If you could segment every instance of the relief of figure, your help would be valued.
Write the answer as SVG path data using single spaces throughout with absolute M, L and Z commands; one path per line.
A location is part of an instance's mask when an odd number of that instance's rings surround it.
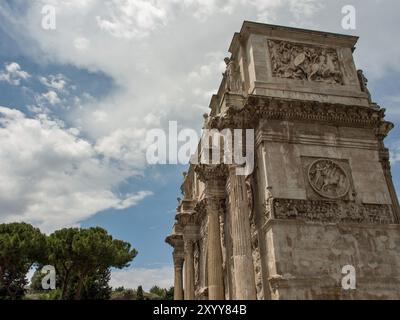
M 323 79 L 327 79 L 331 78 L 338 82 L 341 81 L 337 78 L 340 77 L 340 72 L 336 70 L 335 64 L 334 63 L 334 59 L 331 53 L 330 53 L 325 50 L 323 50 L 320 55 L 315 56 L 316 62 L 313 63 L 311 67 L 311 72 L 308 76 L 309 80 L 319 81 L 323 81 Z
M 288 216 L 290 218 L 296 218 L 299 214 L 297 209 L 295 205 L 290 204 L 288 207 L 287 217 Z
M 362 92 L 367 93 L 369 102 L 372 102 L 371 95 L 371 94 L 367 86 L 368 82 L 368 80 L 365 76 L 363 70 L 358 70 L 357 73 L 361 88 Z
M 200 284 L 199 282 L 200 287 L 205 287 L 206 285 L 206 281 L 207 275 L 206 277 L 207 269 L 207 245 L 206 241 L 207 237 L 205 233 L 204 234 L 202 238 L 203 240 L 200 241 L 200 248 L 199 267 L 199 274 L 200 280 L 199 278 Z
M 325 197 L 332 198 L 338 198 L 342 197 L 348 193 L 350 186 L 349 180 L 344 170 L 340 165 L 333 161 L 329 160 L 319 160 L 311 164 L 309 170 L 309 180 L 311 185 L 316 192 L 321 195 Z
M 311 65 L 311 71 L 307 78 L 310 80 L 314 80 L 314 76 L 322 74 L 322 69 L 324 68 L 325 60 L 325 56 L 323 55 L 319 55 L 321 56 L 315 57 L 317 61 L 313 61 L 315 62 Z
M 265 194 L 265 200 L 263 204 L 264 214 L 263 213 L 264 222 L 265 222 L 272 218 L 273 204 L 273 198 L 271 190 L 271 187 L 266 187 Z
M 280 202 L 278 199 L 274 204 L 274 208 L 275 218 L 278 219 L 284 219 L 286 216 L 286 212 L 284 207 Z
M 261 256 L 259 244 L 258 239 L 258 235 L 254 235 L 252 239 L 252 254 L 253 262 L 255 277 L 255 282 L 257 298 L 258 300 L 262 300 L 263 298 L 263 290 L 262 277 Z
M 223 264 L 223 268 L 225 271 L 226 263 L 226 251 L 225 232 L 225 218 L 223 210 L 220 210 L 219 216 L 220 230 L 221 244 L 222 252 Z
M 240 77 L 240 71 L 233 58 L 226 58 L 224 59 L 226 66 L 225 76 L 226 78 L 226 88 L 228 92 L 241 92 L 242 87 Z
M 194 275 L 195 281 L 195 288 L 198 288 L 200 283 L 200 247 L 198 242 L 196 242 L 194 246 L 194 269 L 195 277 Z
M 183 172 L 184 183 L 182 184 L 181 188 L 181 192 L 183 196 L 184 199 L 192 199 L 193 197 L 193 189 L 192 187 L 194 183 L 193 182 L 194 175 L 187 172 Z
M 324 184 L 323 179 L 324 181 L 324 173 L 327 169 L 327 166 L 322 164 L 323 163 L 317 163 L 313 172 L 314 176 L 312 180 L 313 180 L 314 185 L 319 189 L 321 189 L 321 187 L 320 186 Z
M 254 213 L 254 195 L 253 191 L 252 180 L 251 176 L 248 176 L 245 181 L 246 187 L 247 203 L 248 201 L 249 213 L 250 218 L 251 220 Z

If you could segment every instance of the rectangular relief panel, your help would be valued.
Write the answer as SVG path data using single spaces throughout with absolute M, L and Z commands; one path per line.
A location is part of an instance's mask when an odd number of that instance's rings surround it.
M 338 55 L 336 49 L 308 45 L 298 44 L 290 42 L 277 40 L 268 40 L 272 70 L 273 77 L 320 82 L 331 84 L 344 85 L 343 75 L 340 67 Z

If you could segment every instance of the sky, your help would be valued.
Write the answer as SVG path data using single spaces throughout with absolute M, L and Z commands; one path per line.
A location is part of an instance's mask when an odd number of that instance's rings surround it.
M 355 55 L 356 67 L 365 71 L 374 102 L 387 109 L 387 119 L 397 125 L 385 142 L 391 151 L 392 173 L 396 188 L 400 191 L 400 108 L 400 44 L 398 40 L 400 1 L 394 0 L 177 0 L 1 0 L 0 5 L 0 223 L 23 221 L 34 224 L 47 234 L 59 228 L 74 226 L 88 227 L 101 226 L 116 238 L 130 242 L 139 252 L 129 269 L 113 271 L 111 285 L 136 288 L 140 284 L 147 290 L 154 284 L 167 288 L 173 284 L 171 249 L 164 241 L 173 223 L 185 165 L 149 165 L 146 161 L 146 133 L 153 128 L 168 128 L 168 121 L 177 121 L 179 129 L 190 128 L 200 131 L 203 114 L 207 112 L 211 96 L 216 91 L 221 80 L 228 48 L 234 32 L 239 31 L 244 20 L 335 32 L 360 36 Z M 342 28 L 343 6 L 351 4 L 356 10 L 356 30 L 346 30 Z M 50 5 L 56 9 L 55 29 L 43 28 L 43 7 Z

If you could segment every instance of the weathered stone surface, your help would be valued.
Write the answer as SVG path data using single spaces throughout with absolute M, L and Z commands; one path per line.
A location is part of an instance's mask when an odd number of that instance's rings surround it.
M 173 234 L 166 239 L 174 248 L 177 299 L 181 298 L 181 258 L 185 256 L 185 299 L 400 299 L 400 209 L 390 170 L 389 153 L 383 142 L 394 125 L 385 120 L 385 110 L 372 102 L 364 72 L 356 70 L 352 54 L 358 37 L 245 22 L 240 33 L 236 33 L 229 49 L 231 56 L 225 60 L 227 67 L 217 94 L 211 98 L 210 113 L 205 119 L 204 128 L 221 130 L 255 129 L 255 169 L 249 176 L 235 177 L 230 163 L 215 165 L 190 165 L 182 186 L 183 199 L 179 202 Z M 342 286 L 342 267 L 352 265 L 356 272 L 356 290 L 345 290 Z
M 271 253 L 268 260 L 269 273 L 273 299 L 400 299 L 400 271 L 398 267 L 400 262 L 400 225 L 383 226 L 367 224 L 363 225 L 355 224 L 312 224 L 296 221 L 285 221 L 273 220 L 265 227 L 267 246 Z M 342 266 L 351 265 L 356 268 L 357 290 L 346 291 L 341 288 Z

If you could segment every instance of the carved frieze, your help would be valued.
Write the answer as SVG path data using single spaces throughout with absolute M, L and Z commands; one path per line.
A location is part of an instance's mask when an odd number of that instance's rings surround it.
M 310 222 L 337 223 L 354 223 L 377 224 L 390 224 L 394 223 L 393 214 L 392 209 L 390 205 L 369 204 L 357 204 L 353 202 L 345 201 L 300 200 L 286 199 L 273 199 L 273 212 L 272 217 L 276 219 L 292 220 L 295 219 Z
M 376 128 L 380 126 L 384 119 L 385 109 L 375 109 L 357 106 L 348 106 L 337 104 L 308 101 L 281 99 L 270 97 L 251 95 L 248 98 L 243 108 L 228 107 L 226 111 L 222 114 L 210 117 L 209 122 L 209 128 L 214 128 L 220 130 L 227 128 L 232 128 L 237 129 L 256 128 L 260 120 L 305 121 L 328 123 L 339 126 L 346 126 L 368 128 Z
M 272 74 L 274 77 L 322 82 L 330 84 L 343 84 L 343 76 L 340 69 L 338 56 L 336 50 L 332 48 L 327 48 L 276 40 L 268 40 L 268 45 L 270 53 L 272 68 Z

